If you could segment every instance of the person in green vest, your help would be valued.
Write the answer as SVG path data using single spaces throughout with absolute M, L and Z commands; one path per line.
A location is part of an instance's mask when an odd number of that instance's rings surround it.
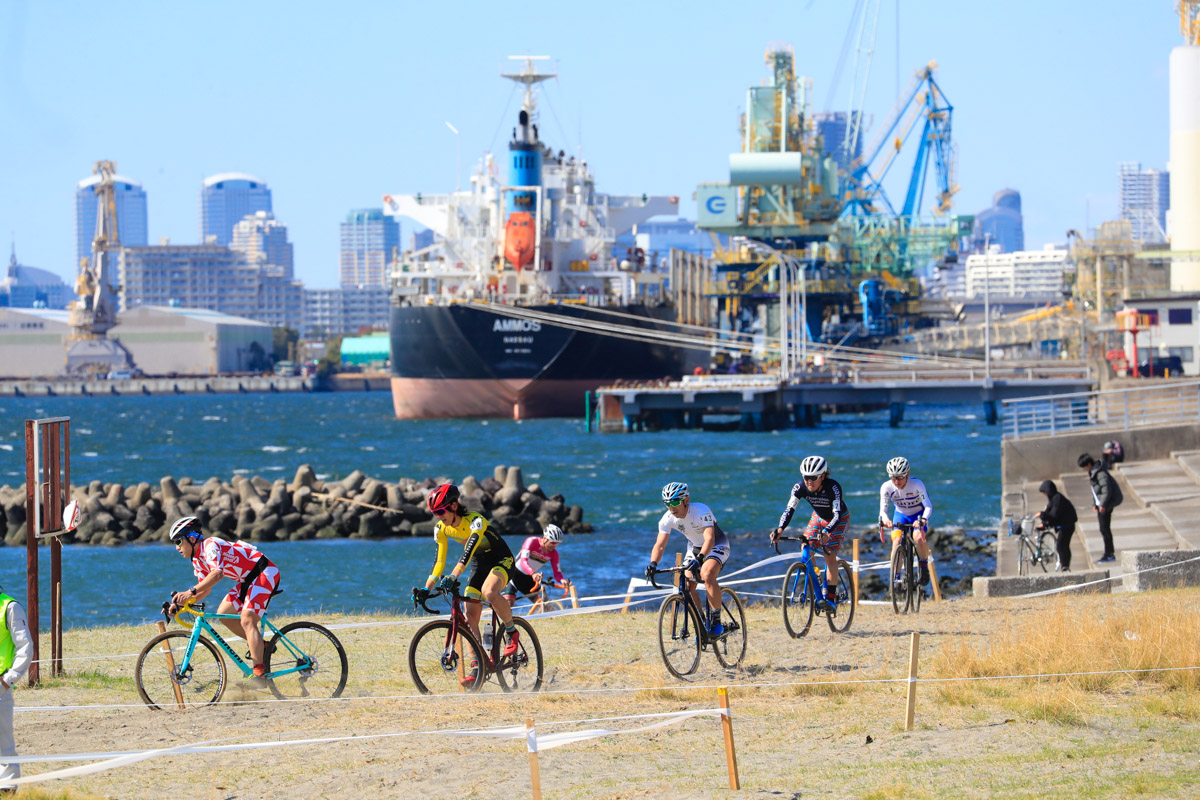
M 25 611 L 14 598 L 0 591 L 0 619 L 4 619 L 0 631 L 0 790 L 12 790 L 17 787 L 9 782 L 20 777 L 20 765 L 3 763 L 3 756 L 17 756 L 13 727 L 14 704 L 12 688 L 25 674 L 32 662 L 33 645 Z

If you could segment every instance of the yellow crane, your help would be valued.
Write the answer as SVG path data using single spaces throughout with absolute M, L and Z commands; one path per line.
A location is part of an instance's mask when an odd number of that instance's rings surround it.
M 1180 16 L 1180 29 L 1186 43 L 1193 46 L 1200 45 L 1200 0 L 1180 0 L 1177 6 L 1177 10 Z
M 66 355 L 68 374 L 93 375 L 132 367 L 132 357 L 119 341 L 108 338 L 108 333 L 117 323 L 117 295 L 113 279 L 116 274 L 116 260 L 120 250 L 115 191 L 116 163 L 111 161 L 97 161 L 92 172 L 100 177 L 94 187 L 98 200 L 96 231 L 90 258 L 82 259 L 75 284 L 75 291 L 78 297 L 69 307 L 71 330 Z

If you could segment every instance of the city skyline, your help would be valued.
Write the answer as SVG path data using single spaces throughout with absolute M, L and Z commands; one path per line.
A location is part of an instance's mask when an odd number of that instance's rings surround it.
M 11 2 L 0 6 L 7 45 L 0 56 L 0 106 L 17 124 L 0 131 L 0 147 L 15 157 L 8 175 L 15 191 L 0 194 L 0 226 L 15 239 L 24 261 L 71 279 L 75 260 L 70 191 L 95 160 L 113 159 L 150 197 L 149 241 L 196 242 L 195 191 L 206 176 L 233 170 L 262 176 L 273 189 L 275 216 L 288 226 L 295 249 L 296 277 L 313 287 L 338 284 L 339 223 L 350 209 L 376 207 L 385 192 L 449 192 L 456 182 L 456 146 L 461 146 L 463 182 L 484 150 L 501 151 L 516 99 L 497 73 L 510 53 L 537 52 L 555 57 L 560 78 L 546 86 L 541 106 L 543 137 L 557 148 L 582 153 L 595 170 L 600 192 L 679 194 L 682 214 L 693 218 L 695 183 L 724 177 L 728 154 L 737 149 L 737 120 L 748 86 L 766 77 L 761 55 L 772 41 L 793 42 L 799 74 L 813 78 L 812 111 L 846 111 L 853 65 L 853 45 L 836 91 L 831 86 L 850 13 L 845 4 L 812 0 L 804 4 L 766 2 L 755 17 L 727 19 L 717 6 L 700 5 L 692 16 L 638 6 L 632 29 L 617 2 L 604 18 L 584 20 L 581 9 L 517 19 L 500 10 L 479 9 L 477 23 L 459 28 L 448 9 L 377 6 L 378 23 L 366 30 L 328 11 L 273 4 L 238 10 L 240 26 L 227 26 L 233 4 L 164 7 L 145 15 L 133 4 L 82 10 L 66 19 L 37 4 Z M 960 214 L 986 208 L 994 192 L 1007 186 L 1022 192 L 1027 247 L 1064 239 L 1066 229 L 1116 218 L 1118 193 L 1112 173 L 1121 161 L 1167 168 L 1167 68 L 1170 49 L 1181 42 L 1171 2 L 1131 8 L 1117 2 L 1098 3 L 1082 20 L 1072 11 L 1017 1 L 980 36 L 981 13 L 966 7 L 929 11 L 900 8 L 898 60 L 894 8 L 882 9 L 865 112 L 879 126 L 916 67 L 937 59 L 939 80 L 955 107 Z M 138 43 L 137 56 L 103 62 L 111 93 L 75 78 L 94 67 L 95 56 L 71 43 L 99 36 Z M 395 30 L 423 30 L 410 47 L 396 48 Z M 618 40 L 636 59 L 618 58 L 610 43 Z M 313 41 L 321 41 L 321 58 L 310 57 Z M 456 58 L 438 57 L 451 41 Z

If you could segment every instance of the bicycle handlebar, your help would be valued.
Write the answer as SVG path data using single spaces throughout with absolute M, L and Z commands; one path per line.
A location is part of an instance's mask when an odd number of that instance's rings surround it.
M 784 541 L 799 541 L 805 544 L 810 544 L 809 538 L 803 534 L 800 534 L 796 536 L 785 536 L 781 535 L 776 539 L 772 543 L 777 554 L 782 554 L 779 548 L 779 542 Z
M 648 576 L 651 583 L 656 589 L 663 589 L 667 588 L 657 584 L 654 576 L 660 573 L 669 574 L 673 574 L 677 573 L 682 574 L 688 571 L 683 565 L 671 568 L 655 569 Z M 697 565 L 693 570 L 692 576 L 694 581 L 698 583 L 700 579 Z

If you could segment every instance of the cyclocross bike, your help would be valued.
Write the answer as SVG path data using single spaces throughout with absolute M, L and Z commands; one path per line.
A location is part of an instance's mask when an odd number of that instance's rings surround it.
M 1043 572 L 1058 571 L 1061 565 L 1057 550 L 1057 531 L 1041 526 L 1035 528 L 1033 516 L 1025 516 L 1019 522 L 1011 517 L 1008 522 L 1008 533 L 1010 537 L 1014 535 L 1018 536 L 1018 575 L 1027 576 L 1031 574 L 1035 566 L 1040 567 Z
M 493 610 L 490 631 L 492 642 L 485 658 L 485 650 L 472 633 L 462 608 L 463 602 L 480 603 L 484 601 L 464 597 L 456 590 L 433 590 L 425 600 L 414 600 L 414 606 L 418 605 L 431 614 L 439 613 L 427 605 L 429 599 L 446 594 L 452 607 L 449 619 L 434 620 L 421 627 L 410 642 L 408 660 L 410 674 L 418 690 L 424 694 L 441 694 L 453 692 L 479 692 L 490 675 L 495 675 L 502 689 L 507 692 L 532 692 L 541 689 L 543 678 L 543 658 L 540 642 L 532 626 L 524 618 L 513 616 L 513 622 L 520 632 L 518 649 L 512 656 L 503 656 L 503 628 Z
M 561 611 L 565 609 L 568 596 L 570 592 L 569 585 L 550 581 L 542 580 L 532 594 L 519 598 L 515 588 L 510 582 L 502 593 L 509 601 L 515 613 L 517 613 L 517 603 L 521 602 L 520 614 L 525 615 L 533 615 L 545 612 Z M 561 594 L 556 597 L 551 597 L 550 589 L 561 590 Z M 528 606 L 523 602 L 528 601 Z
M 835 607 L 829 608 L 824 599 L 824 570 L 815 566 L 814 551 L 808 538 L 802 534 L 796 536 L 780 536 L 774 544 L 775 552 L 780 554 L 779 541 L 801 541 L 800 560 L 790 565 L 785 575 L 782 588 L 782 607 L 785 629 L 792 638 L 801 638 L 808 633 L 819 603 L 831 631 L 841 633 L 848 631 L 852 623 L 856 608 L 850 564 L 838 558 L 838 584 Z
M 175 615 L 175 620 L 191 631 L 169 631 L 152 637 L 138 656 L 135 673 L 137 689 L 142 700 L 153 709 L 182 708 L 214 704 L 220 700 L 226 686 L 227 674 L 221 651 L 249 678 L 254 674 L 248 656 L 240 657 L 215 628 L 212 620 L 241 619 L 239 614 L 205 613 L 203 604 L 189 600 Z M 264 613 L 261 618 L 264 630 L 264 680 L 273 694 L 280 699 L 320 697 L 338 697 L 345 688 L 348 672 L 347 656 L 340 642 L 328 629 L 312 622 L 298 621 L 277 628 Z M 163 615 L 169 620 L 169 603 L 163 603 Z M 190 614 L 194 620 L 184 619 L 183 614 Z
M 895 549 L 891 558 L 889 576 L 889 590 L 894 612 L 898 614 L 906 613 L 910 610 L 918 614 L 924 592 L 919 580 L 920 570 L 920 561 L 912 534 L 913 525 L 909 522 L 894 526 L 902 532 L 899 545 Z M 881 535 L 890 531 L 880 526 Z
M 720 635 L 712 635 L 700 620 L 708 618 L 699 614 L 689 588 L 698 582 L 698 571 L 690 578 L 683 567 L 651 571 L 650 578 L 653 587 L 662 589 L 653 578 L 657 574 L 677 574 L 679 578 L 674 593 L 664 599 L 659 611 L 659 637 L 660 651 L 669 673 L 682 679 L 697 669 L 702 651 L 711 647 L 719 663 L 725 668 L 734 669 L 745 655 L 747 628 L 743 604 L 739 596 L 731 588 L 721 588 L 721 623 L 724 629 Z

